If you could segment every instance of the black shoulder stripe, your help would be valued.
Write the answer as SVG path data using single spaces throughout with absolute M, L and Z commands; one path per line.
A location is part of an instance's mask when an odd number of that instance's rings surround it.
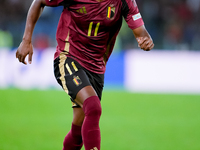
M 127 18 L 127 16 L 129 12 L 129 8 L 127 3 L 126 0 L 121 0 L 122 4 L 122 16 L 123 14 L 124 18 Z

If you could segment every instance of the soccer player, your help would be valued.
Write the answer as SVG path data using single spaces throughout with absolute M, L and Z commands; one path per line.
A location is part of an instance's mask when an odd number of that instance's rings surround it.
M 100 146 L 101 138 L 100 134 L 99 121 L 102 111 L 100 102 L 104 83 L 104 73 L 108 59 L 112 52 L 116 38 L 121 26 L 123 16 L 130 28 L 131 28 L 140 48 L 146 51 L 151 50 L 154 46 L 152 39 L 145 28 L 144 23 L 140 14 L 135 0 L 34 0 L 28 12 L 25 30 L 22 41 L 16 53 L 16 58 L 22 63 L 27 64 L 25 59 L 28 54 L 28 61 L 31 65 L 33 52 L 32 39 L 32 34 L 36 23 L 44 7 L 49 6 L 55 7 L 63 4 L 64 8 L 58 24 L 56 37 L 58 45 L 56 49 L 54 61 L 54 73 L 57 80 L 64 90 L 71 98 L 73 110 L 73 119 L 71 129 L 64 139 L 63 146 L 63 150 L 80 150 L 83 144 L 86 150 L 100 150 Z

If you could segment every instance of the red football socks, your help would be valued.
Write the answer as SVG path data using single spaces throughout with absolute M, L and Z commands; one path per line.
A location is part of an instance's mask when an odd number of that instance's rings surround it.
M 85 114 L 85 118 L 82 127 L 82 136 L 85 149 L 86 150 L 100 150 L 101 135 L 100 134 L 99 122 L 101 114 L 101 106 L 99 98 L 96 96 L 92 96 L 85 100 L 83 104 L 83 110 Z
M 81 150 L 83 144 L 82 139 L 81 132 L 81 128 L 83 127 L 79 126 L 72 124 L 71 130 L 69 132 L 66 136 L 63 143 L 63 150 Z

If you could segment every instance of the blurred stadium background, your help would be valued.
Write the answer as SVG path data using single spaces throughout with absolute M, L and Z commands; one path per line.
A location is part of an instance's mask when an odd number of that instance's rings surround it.
M 199 150 L 200 127 L 200 79 L 200 0 L 137 0 L 138 6 L 145 22 L 147 30 L 148 30 L 155 42 L 155 49 L 150 52 L 145 52 L 138 49 L 136 41 L 131 31 L 124 22 L 116 43 L 114 51 L 108 63 L 105 78 L 105 88 L 102 101 L 103 109 L 103 113 L 101 121 L 102 137 L 102 149 L 107 150 L 113 149 L 142 150 Z M 32 0 L 1 0 L 0 9 L 0 150 L 23 150 L 27 149 L 32 150 L 57 150 L 62 149 L 62 141 L 70 127 L 72 116 L 69 98 L 61 89 L 56 82 L 53 75 L 53 56 L 56 45 L 55 35 L 60 13 L 62 12 L 62 7 L 52 8 L 46 7 L 36 26 L 33 38 L 34 50 L 33 61 L 32 65 L 25 66 L 19 63 L 15 58 L 16 49 L 21 41 L 23 34 L 27 12 Z

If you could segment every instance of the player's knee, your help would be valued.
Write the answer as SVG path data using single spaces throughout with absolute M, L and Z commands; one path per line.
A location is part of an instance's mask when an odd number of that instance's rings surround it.
M 84 101 L 83 108 L 85 115 L 86 116 L 93 116 L 100 117 L 102 112 L 102 110 L 99 98 L 97 96 L 94 96 L 90 97 Z

